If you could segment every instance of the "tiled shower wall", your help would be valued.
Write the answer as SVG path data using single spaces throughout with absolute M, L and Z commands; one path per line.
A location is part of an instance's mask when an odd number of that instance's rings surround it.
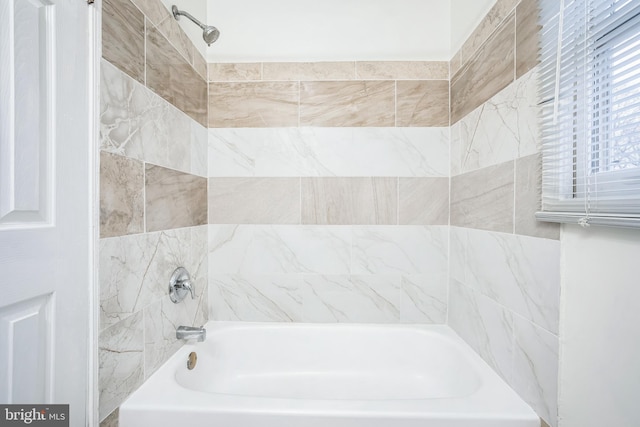
M 180 346 L 173 338 L 177 324 L 202 324 L 209 314 L 215 320 L 386 322 L 446 322 L 448 285 L 448 321 L 551 425 L 555 425 L 559 267 L 558 228 L 538 225 L 533 218 L 538 198 L 537 137 L 535 118 L 535 10 L 533 1 L 500 0 L 450 63 L 396 63 L 372 62 L 209 64 L 208 107 L 205 63 L 158 0 L 104 0 L 103 21 L 101 203 L 100 273 L 101 283 L 100 384 L 102 420 Z M 198 299 L 179 306 L 168 303 L 165 287 L 172 269 L 184 264 L 197 279 Z
M 182 345 L 174 338 L 177 325 L 201 325 L 208 319 L 207 274 L 207 195 L 206 64 L 159 0 L 104 0 L 103 4 L 103 60 L 101 64 L 100 215 L 99 267 L 100 289 L 99 386 L 100 419 L 103 426 L 117 425 L 117 407 Z M 180 266 L 187 267 L 195 284 L 196 297 L 177 304 L 170 302 L 167 291 L 168 282 L 173 270 Z
M 512 387 L 550 425 L 557 426 L 558 326 L 559 322 L 560 260 L 559 226 L 536 222 L 533 215 L 539 208 L 540 165 L 536 81 L 538 14 L 535 0 L 499 0 L 451 62 L 451 118 L 451 235 L 449 307 L 448 322 Z
M 209 285 L 212 320 L 343 322 L 411 322 L 444 323 L 446 319 L 449 195 L 449 102 L 448 63 L 437 62 L 342 62 L 334 63 L 285 63 L 209 64 Z

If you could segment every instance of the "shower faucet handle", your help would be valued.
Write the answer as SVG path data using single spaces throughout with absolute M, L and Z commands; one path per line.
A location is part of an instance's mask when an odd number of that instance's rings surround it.
M 188 272 L 184 267 L 178 267 L 173 273 L 170 280 L 169 289 L 169 295 L 172 302 L 177 303 L 181 302 L 186 296 L 190 292 L 192 299 L 195 299 L 195 290 Z

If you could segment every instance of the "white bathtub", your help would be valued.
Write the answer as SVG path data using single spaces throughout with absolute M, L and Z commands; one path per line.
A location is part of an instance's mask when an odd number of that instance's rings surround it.
M 207 341 L 184 346 L 120 406 L 120 427 L 163 426 L 220 427 L 539 427 L 540 421 L 533 411 L 447 326 L 312 324 L 292 324 L 222 323 L 210 322 L 207 326 Z M 198 361 L 194 370 L 188 370 L 185 364 L 191 351 L 197 352 Z

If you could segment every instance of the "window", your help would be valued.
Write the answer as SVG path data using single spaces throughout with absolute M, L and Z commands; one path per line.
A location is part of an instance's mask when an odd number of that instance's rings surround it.
M 542 146 L 543 160 L 542 211 L 536 215 L 541 220 L 622 226 L 640 227 L 640 0 L 541 0 L 541 15 L 542 19 L 540 89 L 542 112 Z

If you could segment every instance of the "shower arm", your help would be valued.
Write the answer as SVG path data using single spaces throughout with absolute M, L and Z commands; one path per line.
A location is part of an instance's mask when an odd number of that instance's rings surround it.
M 172 6 L 172 12 L 175 19 L 178 20 L 180 16 L 184 16 L 200 27 L 201 29 L 206 30 L 206 26 L 186 11 L 180 11 L 176 5 Z

